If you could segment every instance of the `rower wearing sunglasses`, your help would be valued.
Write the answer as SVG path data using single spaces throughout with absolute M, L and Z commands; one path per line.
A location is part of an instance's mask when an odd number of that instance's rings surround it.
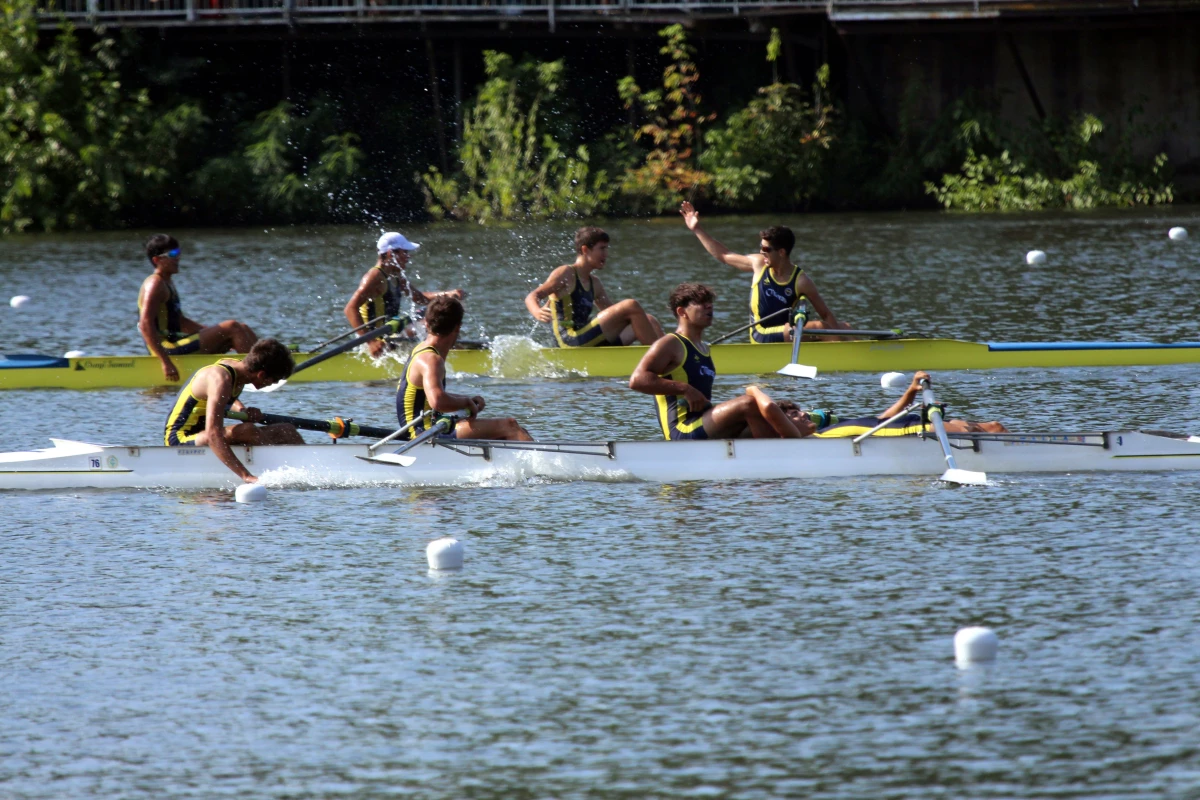
M 257 341 L 257 336 L 249 326 L 234 320 L 226 320 L 216 325 L 205 326 L 183 315 L 179 296 L 171 277 L 178 273 L 181 249 L 177 240 L 168 234 L 155 234 L 148 239 L 145 246 L 146 254 L 155 271 L 143 281 L 138 295 L 139 316 L 138 329 L 150 353 L 160 359 L 165 378 L 173 383 L 179 380 L 179 371 L 171 359 L 172 355 L 225 353 L 231 350 L 246 354 Z
M 793 315 L 795 307 L 803 299 L 808 299 L 821 318 L 807 322 L 804 327 L 811 333 L 819 329 L 849 329 L 848 325 L 840 321 L 827 306 L 813 282 L 798 265 L 792 263 L 790 254 L 796 240 L 793 232 L 785 226 L 773 226 L 760 232 L 760 249 L 758 253 L 744 254 L 734 253 L 699 226 L 699 215 L 690 202 L 684 201 L 680 210 L 686 225 L 714 258 L 738 270 L 753 274 L 750 304 L 751 320 L 757 322 L 750 329 L 750 341 L 754 343 L 789 342 L 793 340 Z

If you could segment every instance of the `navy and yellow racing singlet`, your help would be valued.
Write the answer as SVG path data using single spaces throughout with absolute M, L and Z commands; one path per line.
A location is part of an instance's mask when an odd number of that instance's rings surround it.
M 434 352 L 439 359 L 441 356 L 434 347 L 428 345 L 415 348 L 409 357 L 398 385 L 396 399 L 397 417 L 401 426 L 409 424 L 423 413 L 432 409 L 425 391 L 411 382 L 410 371 L 417 356 L 426 352 Z M 426 417 L 409 429 L 407 438 L 411 439 L 428 429 L 433 421 Z M 445 389 L 445 379 L 443 375 L 442 388 Z
M 770 267 L 765 267 L 752 283 L 750 303 L 751 320 L 756 320 L 785 309 L 792 309 L 802 297 L 799 291 L 798 283 L 803 272 L 797 265 L 793 265 L 792 273 L 784 283 L 778 283 L 774 280 Z M 756 324 L 750 330 L 750 341 L 755 343 L 785 342 L 786 324 L 792 322 L 785 313 L 771 318 L 766 325 Z
M 567 297 L 561 298 L 554 294 L 550 296 L 549 300 L 553 317 L 552 321 L 553 331 L 559 347 L 575 347 L 600 346 L 609 344 L 598 321 L 592 318 L 595 302 L 594 285 L 589 275 L 589 286 L 585 289 L 578 275 L 577 270 L 572 267 L 573 285 L 571 292 Z
M 164 433 L 164 443 L 169 446 L 183 445 L 192 443 L 198 434 L 204 431 L 206 427 L 207 400 L 196 397 L 193 391 L 193 385 L 200 373 L 205 367 L 193 374 L 180 393 L 166 421 Z M 235 383 L 230 396 L 230 402 L 238 398 L 243 388 L 233 367 L 224 361 L 219 361 L 215 366 L 223 368 L 227 371 Z
M 867 432 L 884 420 L 878 416 L 864 416 L 840 421 L 816 431 L 812 436 L 820 438 L 833 438 L 854 437 Z M 915 411 L 902 416 L 885 427 L 875 432 L 873 436 L 895 437 L 918 434 L 928 429 L 920 411 Z
M 172 282 L 167 279 L 168 297 L 159 307 L 156 319 L 156 330 L 161 346 L 168 355 L 177 355 L 191 353 L 197 351 L 200 345 L 198 334 L 185 334 L 181 331 L 183 318 L 180 299 L 177 291 Z M 141 295 L 139 292 L 138 303 L 139 312 L 143 308 Z
M 656 413 L 666 440 L 707 439 L 703 426 L 703 412 L 690 412 L 686 397 L 678 395 L 655 395 Z M 670 335 L 676 337 L 683 345 L 685 353 L 681 366 L 659 377 L 685 382 L 699 391 L 711 402 L 712 387 L 716 374 L 711 355 L 707 350 L 703 352 L 686 337 L 673 331 Z M 683 375 L 677 374 L 681 368 Z
M 372 268 L 378 269 L 385 278 L 385 286 L 384 291 L 369 298 L 359 306 L 359 311 L 363 324 L 381 316 L 390 319 L 400 313 L 401 305 L 405 295 L 406 279 L 402 276 L 389 276 L 380 265 Z

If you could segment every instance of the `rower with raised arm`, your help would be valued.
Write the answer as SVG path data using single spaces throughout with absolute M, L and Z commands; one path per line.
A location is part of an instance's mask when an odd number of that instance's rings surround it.
M 388 232 L 381 235 L 377 242 L 378 261 L 362 277 L 359 285 L 344 308 L 344 313 L 353 330 L 362 328 L 371 321 L 383 317 L 385 321 L 401 314 L 403 301 L 410 298 L 416 306 L 426 306 L 432 298 L 444 295 L 465 299 L 465 292 L 461 289 L 428 293 L 417 290 L 407 279 L 406 268 L 411 254 L 421 247 L 398 232 Z M 377 357 L 384 352 L 387 342 L 381 338 L 367 342 L 371 357 Z M 405 335 L 410 338 L 416 337 L 416 330 L 410 325 L 405 328 Z
M 604 268 L 608 259 L 610 236 L 599 227 L 587 226 L 577 230 L 575 236 L 576 259 L 573 263 L 556 267 L 545 282 L 526 295 L 525 304 L 531 315 L 538 321 L 551 323 L 556 341 L 560 347 L 569 348 L 611 345 L 651 344 L 664 334 L 662 328 L 655 316 L 648 315 L 636 299 L 625 299 L 615 303 L 611 302 L 596 272 Z
M 747 394 L 715 405 L 711 403 L 712 387 L 716 373 L 708 347 L 703 341 L 704 331 L 712 324 L 715 295 L 709 287 L 696 283 L 683 283 L 672 290 L 669 300 L 678 324 L 675 331 L 662 337 L 650 347 L 631 376 L 629 388 L 654 396 L 657 416 L 665 440 L 737 438 L 747 431 L 755 438 L 795 438 L 800 435 L 792 425 L 781 425 L 762 416 L 754 399 Z
M 849 329 L 848 325 L 840 321 L 828 307 L 814 283 L 791 258 L 796 236 L 786 226 L 774 226 L 760 231 L 760 252 L 747 254 L 734 253 L 704 230 L 699 224 L 699 214 L 690 202 L 684 201 L 680 210 L 687 228 L 694 233 L 708 252 L 719 261 L 740 271 L 752 274 L 750 305 L 751 321 L 763 320 L 750 328 L 750 341 L 754 343 L 789 342 L 793 340 L 793 316 L 798 303 L 806 297 L 821 318 L 804 323 L 805 330 L 812 334 L 822 329 Z
M 260 390 L 290 376 L 294 362 L 287 347 L 271 338 L 257 341 L 243 360 L 223 359 L 194 373 L 178 396 L 166 421 L 163 442 L 169 446 L 208 446 L 219 459 L 245 482 L 252 483 L 258 480 L 235 455 L 229 445 L 303 444 L 303 439 L 293 425 L 282 423 L 258 426 L 264 419 L 257 408 L 243 406 L 238 397 L 247 383 Z M 226 410 L 246 412 L 248 421 L 226 426 L 224 422 Z
M 814 436 L 818 438 L 838 438 L 858 436 L 889 420 L 888 424 L 873 434 L 880 436 L 901 436 L 919 433 L 929 430 L 928 418 L 922 409 L 916 409 L 904 414 L 922 388 L 921 380 L 932 379 L 928 373 L 918 370 L 903 394 L 891 407 L 879 414 L 842 418 L 827 409 L 803 410 L 793 402 L 785 400 L 774 401 L 758 386 L 747 387 L 746 392 L 756 403 L 762 416 L 773 421 L 776 426 L 790 424 L 799 436 Z M 1004 433 L 1008 430 L 998 421 L 979 422 L 960 419 L 948 419 L 943 422 L 947 433 Z
M 446 391 L 445 359 L 458 338 L 464 313 L 463 307 L 458 298 L 444 295 L 432 298 L 426 310 L 425 319 L 428 335 L 412 352 L 402 374 L 396 394 L 397 421 L 403 426 L 416 422 L 407 434 L 410 439 L 415 438 L 433 424 L 428 418 L 420 419 L 422 415 L 430 411 L 442 414 L 465 410 L 469 413 L 468 419 L 459 420 L 447 438 L 533 441 L 529 433 L 512 418 L 480 418 L 476 415 L 485 408 L 484 397 L 453 394 Z
M 166 234 L 154 234 L 145 243 L 145 252 L 155 271 L 142 282 L 138 297 L 139 316 L 138 329 L 150 353 L 160 360 L 165 378 L 172 382 L 179 381 L 178 369 L 171 359 L 172 355 L 225 353 L 232 349 L 240 353 L 247 353 L 258 338 L 249 326 L 231 319 L 212 326 L 205 326 L 183 315 L 179 296 L 171 277 L 178 274 L 181 254 L 180 244 L 174 237 Z

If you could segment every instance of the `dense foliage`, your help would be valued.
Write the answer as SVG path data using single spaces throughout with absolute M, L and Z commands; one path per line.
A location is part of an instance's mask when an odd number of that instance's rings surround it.
M 774 29 L 766 51 L 773 79 L 722 116 L 704 107 L 695 50 L 680 24 L 661 29 L 661 85 L 643 89 L 632 76 L 606 79 L 611 94 L 571 87 L 564 62 L 484 51 L 484 81 L 466 107 L 450 171 L 428 167 L 439 131 L 415 107 L 318 95 L 289 103 L 238 92 L 220 94 L 206 103 L 179 91 L 182 60 L 153 74 L 145 65 L 146 40 L 75 29 L 64 21 L 55 32 L 38 31 L 32 0 L 0 0 L 0 233 L 136 225 L 318 222 L 375 219 L 383 212 L 420 213 L 410 176 L 415 168 L 427 215 L 481 221 L 671 212 L 684 198 L 728 210 L 780 211 L 807 208 L 942 207 L 968 211 L 1006 211 L 1170 203 L 1175 198 L 1164 154 L 1136 154 L 1131 143 L 1139 131 L 1136 109 L 1121 125 L 1126 134 L 1115 141 L 1095 115 L 1019 125 L 1001 124 L 996 102 L 967 92 L 930 120 L 927 87 L 916 77 L 907 85 L 892 123 L 852 116 L 835 100 L 835 75 L 823 64 L 808 89 L 778 79 L 781 38 Z M 610 124 L 621 113 L 613 95 L 630 117 L 623 124 Z

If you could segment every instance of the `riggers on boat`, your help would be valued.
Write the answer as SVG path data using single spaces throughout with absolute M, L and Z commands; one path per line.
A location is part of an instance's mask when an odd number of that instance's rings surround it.
M 234 452 L 268 486 L 345 486 L 383 484 L 451 485 L 488 483 L 509 484 L 529 479 L 658 482 L 828 478 L 882 475 L 939 476 L 946 465 L 940 444 L 931 434 L 899 437 L 872 437 L 859 441 L 848 439 L 570 442 L 507 442 L 432 440 L 408 450 L 412 466 L 399 466 L 388 458 L 402 447 L 388 444 L 372 451 L 365 445 L 234 446 Z M 990 474 L 1200 470 L 1200 437 L 1124 431 L 1095 433 L 955 434 L 948 437 L 959 468 Z M 167 488 L 183 490 L 233 488 L 239 480 L 205 447 L 107 446 L 55 439 L 50 449 L 0 454 L 0 489 Z
M 979 343 L 947 339 L 900 338 L 869 341 L 804 342 L 802 362 L 824 372 L 885 372 L 889 371 L 1120 366 L 1200 363 L 1200 341 L 1169 344 L 1104 342 L 1050 343 Z M 596 377 L 627 377 L 648 348 L 641 346 L 564 349 L 540 347 L 523 337 L 499 337 L 488 349 L 452 349 L 447 364 L 458 372 L 510 378 L 583 376 Z M 122 356 L 67 358 L 32 355 L 0 355 L 0 389 L 64 388 L 69 389 L 136 388 L 171 385 L 164 379 L 160 362 L 152 356 Z M 296 374 L 290 382 L 329 381 L 355 382 L 396 379 L 403 366 L 404 355 L 373 361 L 359 353 L 343 353 Z M 719 344 L 711 350 L 718 374 L 771 374 L 790 361 L 791 344 Z M 221 358 L 236 356 L 190 355 L 173 358 L 182 377 Z M 311 357 L 307 354 L 296 354 L 297 364 Z

